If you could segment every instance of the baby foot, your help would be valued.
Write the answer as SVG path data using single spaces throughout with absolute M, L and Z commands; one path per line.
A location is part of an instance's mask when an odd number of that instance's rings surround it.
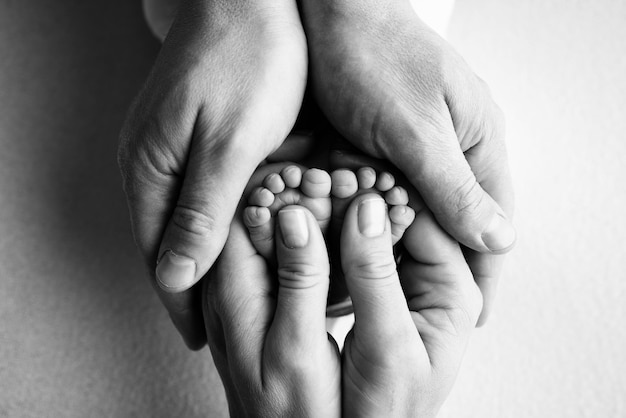
M 327 315 L 332 316 L 342 315 L 351 311 L 351 304 L 341 266 L 341 258 L 339 245 L 344 218 L 349 206 L 357 197 L 368 194 L 374 194 L 382 196 L 387 205 L 391 228 L 392 244 L 398 243 L 415 218 L 415 211 L 408 206 L 409 202 L 409 196 L 407 190 L 396 184 L 394 176 L 386 171 L 378 172 L 370 167 L 362 167 L 355 172 L 347 169 L 338 169 L 331 173 L 332 185 L 331 191 L 332 209 L 332 217 L 330 229 L 330 240 L 328 244 L 331 261 L 331 279 Z
M 349 204 L 358 196 L 368 193 L 375 193 L 382 196 L 389 208 L 388 213 L 391 223 L 392 241 L 394 245 L 401 239 L 404 233 L 414 220 L 415 214 L 413 210 L 408 207 L 409 199 L 408 193 L 404 187 L 396 185 L 394 176 L 388 172 L 384 171 L 377 173 L 372 167 L 362 167 L 356 173 L 347 169 L 338 169 L 331 174 L 332 184 L 331 192 L 332 198 L 332 227 L 333 233 L 340 233 L 344 217 Z
M 248 229 L 252 243 L 258 252 L 269 261 L 276 262 L 275 245 L 275 219 L 279 211 L 284 207 L 290 205 L 296 205 L 305 207 L 311 212 L 317 221 L 323 233 L 327 231 L 331 215 L 331 202 L 330 198 L 331 184 L 331 178 L 326 171 L 314 168 L 307 169 L 299 165 L 286 163 L 265 165 L 252 179 L 251 184 L 259 184 L 249 193 L 248 205 L 244 210 L 243 217 L 244 223 Z

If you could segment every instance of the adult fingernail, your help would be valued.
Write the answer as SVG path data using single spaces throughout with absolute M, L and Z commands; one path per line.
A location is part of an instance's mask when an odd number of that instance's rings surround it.
M 195 261 L 188 257 L 175 254 L 172 250 L 166 250 L 158 262 L 156 270 L 156 276 L 159 286 L 164 290 L 170 292 L 175 292 L 185 290 L 192 286 L 195 281 L 195 276 L 197 267 Z
M 308 244 L 309 236 L 308 225 L 306 215 L 303 210 L 295 208 L 291 209 L 281 210 L 278 215 L 278 219 L 281 230 L 283 241 L 286 246 L 290 248 L 303 248 Z
M 491 222 L 482 235 L 482 239 L 484 243 L 490 251 L 496 253 L 501 252 L 505 252 L 514 245 L 516 238 L 516 232 L 509 220 L 504 216 L 500 214 L 495 214 Z
M 381 235 L 385 231 L 386 213 L 386 206 L 384 200 L 381 198 L 371 198 L 363 200 L 359 205 L 358 210 L 358 226 L 361 233 L 367 237 L 376 237 Z

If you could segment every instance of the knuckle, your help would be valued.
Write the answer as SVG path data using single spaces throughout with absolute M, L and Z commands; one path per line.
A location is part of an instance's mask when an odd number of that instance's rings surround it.
M 278 275 L 281 286 L 297 289 L 304 289 L 314 287 L 320 283 L 320 279 L 325 273 L 321 271 L 321 267 L 308 262 L 293 262 L 291 263 L 284 263 L 279 266 L 278 271 Z
M 502 143 L 505 135 L 505 116 L 503 111 L 496 103 L 489 99 L 489 102 L 483 104 L 481 113 L 476 124 L 476 129 L 475 136 L 478 142 L 485 141 L 493 145 L 500 145 L 493 142 Z
M 183 206 L 179 205 L 174 210 L 172 214 L 171 221 L 174 226 L 189 234 L 200 237 L 207 237 L 213 232 L 216 224 L 214 217 L 210 214 L 189 206 Z
M 171 181 L 172 177 L 178 177 L 185 164 L 176 157 L 175 150 L 168 148 L 167 144 L 160 142 L 155 136 L 139 134 L 131 139 L 127 137 L 122 139 L 117 153 L 118 164 L 121 174 L 124 191 L 128 194 L 133 194 L 137 192 L 143 192 L 148 185 L 157 185 L 161 187 Z
M 455 337 L 465 335 L 475 327 L 479 317 L 482 304 L 473 303 L 470 305 L 453 308 L 446 311 L 447 319 L 447 325 L 442 327 L 446 329 L 449 334 Z
M 493 139 L 502 140 L 504 137 L 506 129 L 506 121 L 505 114 L 501 107 L 494 102 L 492 108 L 492 127 L 493 125 L 492 133 Z
M 136 142 L 135 140 L 138 136 L 133 122 L 133 118 L 131 114 L 129 114 L 119 135 L 117 154 L 117 163 L 123 175 L 127 175 L 131 171 L 133 158 L 133 150 L 136 149 Z
M 470 216 L 475 213 L 479 209 L 483 202 L 484 196 L 479 184 L 475 178 L 471 177 L 466 180 L 458 187 L 454 191 L 447 200 L 446 207 L 451 208 L 451 215 L 456 218 Z
M 392 255 L 386 252 L 372 252 L 365 257 L 364 257 L 362 261 L 355 264 L 355 270 L 362 279 L 367 280 L 387 280 L 395 278 L 397 274 L 397 265 Z
M 479 84 L 482 91 L 482 108 L 480 120 L 483 122 L 479 124 L 480 128 L 480 138 L 490 141 L 503 139 L 505 130 L 505 115 L 503 111 L 493 99 L 490 91 L 490 87 L 481 79 L 479 79 Z
M 122 174 L 127 176 L 134 175 L 138 172 L 144 172 L 152 174 L 173 174 L 184 165 L 182 159 L 186 154 L 184 145 L 171 140 L 175 136 L 170 118 L 172 112 L 160 108 L 164 106 L 159 103 L 154 103 L 142 97 L 141 93 L 132 105 L 128 113 L 119 137 L 117 160 Z
M 484 97 L 491 98 L 492 94 L 491 92 L 491 88 L 487 82 L 483 79 L 477 75 L 475 75 L 475 80 L 477 84 L 478 91 L 482 91 Z

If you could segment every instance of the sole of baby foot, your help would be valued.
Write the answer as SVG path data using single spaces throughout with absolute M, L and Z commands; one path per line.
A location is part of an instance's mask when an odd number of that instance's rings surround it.
M 263 174 L 253 176 L 249 185 L 248 205 L 243 212 L 243 220 L 249 232 L 252 243 L 258 252 L 272 264 L 276 264 L 275 235 L 276 218 L 281 209 L 289 205 L 296 205 L 305 207 L 311 212 L 317 221 L 323 233 L 327 231 L 331 215 L 331 177 L 326 171 L 314 168 L 308 168 L 294 163 L 277 163 L 263 166 L 258 172 Z

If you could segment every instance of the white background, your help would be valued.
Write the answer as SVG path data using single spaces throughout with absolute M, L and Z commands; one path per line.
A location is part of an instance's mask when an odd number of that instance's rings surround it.
M 590 1 L 502 1 L 457 1 L 449 31 L 449 40 L 461 51 L 476 71 L 491 85 L 494 95 L 507 114 L 509 148 L 517 195 L 516 223 L 519 233 L 518 245 L 510 257 L 501 283 L 494 320 L 475 334 L 457 386 L 442 416 L 460 417 L 626 417 L 626 186 L 626 2 L 618 0 Z

